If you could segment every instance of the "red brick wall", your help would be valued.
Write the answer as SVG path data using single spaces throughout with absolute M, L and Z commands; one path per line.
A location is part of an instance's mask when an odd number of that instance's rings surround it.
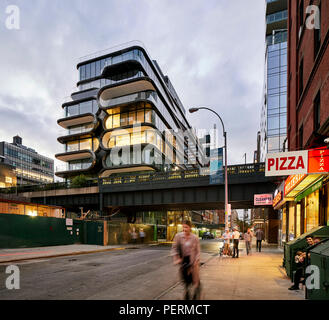
M 300 0 L 289 0 L 288 7 L 288 136 L 289 150 L 299 150 L 298 134 L 299 129 L 303 124 L 303 147 L 308 148 L 314 132 L 314 121 L 313 102 L 320 88 L 321 90 L 320 132 L 325 135 L 326 130 L 323 126 L 329 118 L 329 50 L 328 46 L 329 30 L 329 1 L 311 0 L 304 0 L 304 27 L 306 20 L 306 7 L 309 5 L 318 5 L 321 1 L 321 47 L 318 52 L 320 58 L 316 61 L 314 55 L 314 30 L 309 30 L 305 26 L 300 40 L 298 40 L 299 29 L 298 6 Z M 299 95 L 298 84 L 299 74 L 299 66 L 302 59 L 304 60 L 304 71 L 303 73 L 304 91 L 300 99 Z

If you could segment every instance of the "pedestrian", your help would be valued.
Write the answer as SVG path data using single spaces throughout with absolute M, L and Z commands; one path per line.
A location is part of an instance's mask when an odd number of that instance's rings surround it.
M 196 300 L 200 299 L 201 287 L 200 279 L 199 275 L 200 255 L 200 247 L 199 238 L 191 232 L 191 222 L 187 219 L 183 224 L 183 231 L 175 235 L 173 244 L 172 249 L 172 253 L 174 264 L 180 265 L 180 275 L 184 283 L 185 290 L 184 293 L 184 300 L 190 300 L 190 288 L 194 291 L 192 299 Z
M 233 254 L 232 258 L 239 258 L 239 244 L 240 236 L 240 232 L 238 232 L 238 228 L 236 227 L 234 227 L 232 236 L 233 240 Z
M 224 243 L 223 256 L 226 257 L 224 256 L 229 256 L 231 255 L 230 244 L 231 235 L 229 231 L 229 229 L 226 229 L 225 233 L 223 234 L 222 239 L 224 239 Z
M 138 237 L 136 232 L 135 229 L 136 228 L 133 228 L 131 234 L 131 238 L 133 243 L 136 244 L 137 242 L 137 237 Z
M 252 234 L 250 228 L 248 228 L 246 233 L 244 235 L 245 244 L 246 248 L 247 255 L 251 254 L 252 240 Z
M 145 237 L 145 233 L 142 227 L 139 232 L 139 236 L 141 240 L 142 245 L 144 242 Z
M 256 234 L 256 241 L 257 239 L 256 250 L 259 252 L 261 252 L 262 242 L 263 239 L 264 241 L 264 233 L 262 229 L 257 229 Z

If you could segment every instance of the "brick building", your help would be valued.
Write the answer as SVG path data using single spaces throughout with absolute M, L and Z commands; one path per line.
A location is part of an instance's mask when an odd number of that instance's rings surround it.
M 288 151 L 315 149 L 321 147 L 321 154 L 327 154 L 325 140 L 329 135 L 329 50 L 328 46 L 329 40 L 329 1 L 323 0 L 288 0 L 288 97 L 287 101 L 288 113 L 287 123 L 288 135 Z M 325 170 L 319 174 L 313 174 L 305 175 L 296 181 L 293 176 L 288 177 L 275 192 L 280 202 L 274 206 L 279 212 L 281 219 L 279 231 L 279 241 L 281 245 L 313 230 L 320 226 L 329 225 L 329 175 Z M 285 188 L 289 185 L 293 187 Z
M 309 149 L 325 145 L 324 140 L 329 134 L 329 52 L 328 48 L 329 36 L 329 1 L 314 0 L 290 0 L 288 4 L 288 145 L 290 151 L 305 149 Z M 320 24 L 316 26 L 318 17 Z

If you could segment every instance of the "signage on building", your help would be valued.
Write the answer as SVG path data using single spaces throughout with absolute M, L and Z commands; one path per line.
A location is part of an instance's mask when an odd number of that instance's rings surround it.
M 325 174 L 329 172 L 329 149 L 325 148 L 320 148 L 318 149 L 309 150 L 308 153 L 308 172 L 314 174 L 316 173 L 321 174 Z
M 292 190 L 305 178 L 306 178 L 307 174 L 298 174 L 300 175 L 295 175 L 289 176 L 285 182 L 284 190 L 284 194 L 285 196 Z
M 282 191 L 280 191 L 280 193 L 279 191 L 273 200 L 273 207 L 274 207 L 281 201 L 283 197 L 282 196 Z
M 279 153 L 268 153 L 266 157 L 266 161 L 265 165 L 266 169 L 265 174 L 267 176 L 284 176 L 302 174 L 307 174 L 308 170 L 308 151 L 306 150 L 304 151 L 289 152 Z
M 67 218 L 66 219 L 66 226 L 73 226 L 73 219 Z
M 220 148 L 216 149 L 212 149 L 210 152 L 210 184 L 221 184 L 224 182 L 223 165 L 223 148 Z
M 273 203 L 273 195 L 271 194 L 261 194 L 257 195 L 254 195 L 254 204 L 255 206 L 272 205 Z

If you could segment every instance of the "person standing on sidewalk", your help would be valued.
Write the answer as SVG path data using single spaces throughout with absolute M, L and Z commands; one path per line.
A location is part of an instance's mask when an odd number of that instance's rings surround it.
M 145 233 L 142 227 L 139 232 L 139 236 L 142 244 L 144 243 L 145 235 Z
M 256 238 L 257 242 L 256 249 L 258 252 L 261 252 L 262 240 L 264 240 L 264 233 L 262 229 L 258 229 L 256 232 Z
M 180 265 L 180 275 L 185 284 L 184 300 L 190 300 L 190 286 L 192 285 L 194 288 L 193 300 L 196 300 L 200 298 L 201 286 L 199 275 L 200 253 L 200 247 L 199 238 L 191 232 L 191 222 L 187 219 L 183 224 L 183 232 L 179 233 L 175 235 L 174 240 L 172 247 L 172 253 L 174 264 Z
M 252 238 L 252 234 L 250 229 L 249 227 L 247 231 L 244 235 L 245 244 L 247 253 L 247 255 L 251 254 Z
M 240 231 L 239 233 L 237 228 L 236 226 L 233 230 L 232 239 L 233 237 L 233 254 L 232 258 L 239 258 L 239 245 L 240 235 Z

